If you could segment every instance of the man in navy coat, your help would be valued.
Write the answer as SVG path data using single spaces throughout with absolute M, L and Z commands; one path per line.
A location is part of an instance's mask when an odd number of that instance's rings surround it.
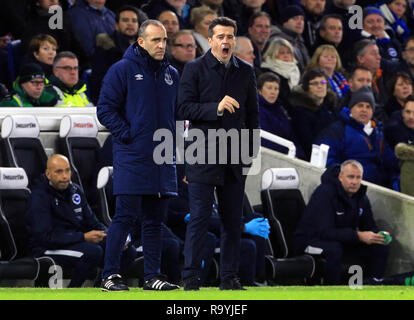
M 388 255 L 388 251 L 386 235 L 390 237 L 388 233 L 379 232 L 378 228 L 374 219 L 369 200 L 366 194 L 367 187 L 361 184 L 363 173 L 363 167 L 357 160 L 346 160 L 340 165 L 329 167 L 321 177 L 322 184 L 316 188 L 311 197 L 295 233 L 295 246 L 298 254 L 320 254 L 326 261 L 324 268 L 324 283 L 334 285 L 341 284 L 342 264 L 357 265 L 362 266 L 364 282 L 368 284 L 382 284 Z
M 102 291 L 124 291 L 129 290 L 119 275 L 120 255 L 128 234 L 132 232 L 137 216 L 141 217 L 143 251 L 144 255 L 144 290 L 171 290 L 179 288 L 160 278 L 161 248 L 161 223 L 166 213 L 169 197 L 177 195 L 177 188 L 175 163 L 171 162 L 158 165 L 154 159 L 153 152 L 157 145 L 153 138 L 155 132 L 161 128 L 175 134 L 175 107 L 179 78 L 177 70 L 169 65 L 165 57 L 167 35 L 164 26 L 157 20 L 147 20 L 140 27 L 137 41 L 128 48 L 123 58 L 112 66 L 104 78 L 97 109 L 98 120 L 111 132 L 113 143 L 113 165 L 114 169 L 113 190 L 116 197 L 116 208 L 114 217 L 108 231 L 107 244 L 103 274 Z
M 193 142 L 197 145 L 197 161 L 190 161 L 186 156 L 186 176 L 189 183 L 190 218 L 187 226 L 184 253 L 185 258 L 183 276 L 185 290 L 198 290 L 201 265 L 201 255 L 216 190 L 222 227 L 221 240 L 220 275 L 221 281 L 220 290 L 243 290 L 237 277 L 239 266 L 242 206 L 244 197 L 245 177 L 243 173 L 243 165 L 249 165 L 241 161 L 239 153 L 232 148 L 236 145 L 242 149 L 251 147 L 253 140 L 253 130 L 258 128 L 258 111 L 256 82 L 252 66 L 232 55 L 235 44 L 237 28 L 234 21 L 225 17 L 218 17 L 209 26 L 209 42 L 211 49 L 201 57 L 186 64 L 181 79 L 178 98 L 178 118 L 191 121 L 189 136 L 196 132 L 202 132 L 204 137 Z M 238 138 L 214 139 L 208 135 L 217 131 L 221 130 L 227 133 L 231 130 L 238 133 Z M 240 140 L 242 129 L 247 129 L 250 136 L 249 142 Z M 227 150 L 227 158 L 223 157 L 222 150 Z M 257 135 L 257 143 L 261 143 Z

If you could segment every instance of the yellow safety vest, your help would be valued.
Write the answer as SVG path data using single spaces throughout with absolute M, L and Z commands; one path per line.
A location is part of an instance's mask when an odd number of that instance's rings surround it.
M 85 93 L 86 89 L 86 84 L 82 86 L 82 88 L 72 95 L 64 92 L 59 88 L 57 86 L 53 86 L 53 88 L 56 92 L 58 94 L 59 98 L 58 105 L 57 103 L 56 107 L 90 107 L 94 105 L 88 100 L 88 99 Z

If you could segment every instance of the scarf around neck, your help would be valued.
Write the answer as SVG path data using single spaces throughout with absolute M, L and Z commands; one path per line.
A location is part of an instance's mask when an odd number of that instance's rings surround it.
M 278 74 L 279 74 L 288 80 L 288 84 L 290 89 L 299 84 L 300 76 L 300 72 L 298 67 L 295 62 L 287 62 L 277 59 L 271 59 L 270 57 L 266 57 L 264 61 L 261 65 L 262 68 L 267 68 Z

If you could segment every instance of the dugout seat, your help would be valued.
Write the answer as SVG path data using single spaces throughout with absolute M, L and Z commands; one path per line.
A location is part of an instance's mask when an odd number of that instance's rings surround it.
M 20 167 L 24 169 L 28 177 L 28 185 L 30 189 L 34 181 L 38 178 L 45 172 L 47 164 L 47 156 L 44 148 L 39 138 L 40 132 L 39 124 L 36 117 L 32 115 L 11 115 L 4 118 L 1 129 L 2 144 L 2 148 L 4 152 L 3 159 L 3 165 L 7 167 Z
M 112 217 L 115 211 L 115 199 L 113 195 L 112 183 L 113 173 L 113 166 L 107 166 L 102 168 L 101 168 L 98 174 L 97 183 L 98 197 L 97 204 L 97 208 L 96 215 L 99 220 L 107 226 L 109 226 L 112 220 Z
M 48 278 L 52 276 L 49 272 L 51 266 L 56 266 L 54 262 L 51 258 L 45 257 L 34 258 L 30 256 L 27 240 L 27 232 L 25 222 L 25 214 L 27 202 L 30 196 L 30 191 L 27 187 L 28 183 L 28 178 L 23 168 L 12 168 L 0 167 L 0 280 L 34 280 L 35 286 L 48 286 Z
M 100 145 L 97 138 L 98 132 L 97 122 L 94 117 L 83 115 L 67 115 L 61 119 L 59 137 L 59 146 L 61 151 L 69 160 L 72 170 L 72 181 L 80 185 L 85 193 L 89 204 L 94 211 L 97 209 L 97 190 L 96 185 L 97 177 L 96 166 L 99 157 Z
M 265 171 L 262 176 L 261 197 L 264 216 L 268 218 L 271 229 L 269 237 L 269 254 L 267 259 L 272 260 L 272 264 L 267 265 L 269 268 L 267 272 L 270 276 L 270 278 L 278 283 L 286 284 L 299 282 L 303 284 L 308 283 L 314 280 L 316 268 L 319 263 L 313 255 L 306 254 L 298 256 L 294 254 L 293 241 L 293 234 L 305 208 L 305 203 L 302 195 L 299 189 L 299 178 L 296 169 L 292 168 L 272 168 Z

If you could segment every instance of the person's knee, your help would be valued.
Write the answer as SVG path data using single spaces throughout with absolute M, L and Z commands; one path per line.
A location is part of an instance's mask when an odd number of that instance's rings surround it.
M 240 253 L 241 257 L 248 257 L 248 259 L 255 259 L 256 255 L 256 246 L 255 242 L 251 239 L 241 239 L 241 248 Z
M 88 243 L 84 251 L 83 252 L 82 260 L 92 266 L 96 267 L 100 265 L 102 261 L 104 254 L 104 250 L 99 244 L 89 243 Z
M 323 249 L 322 255 L 328 260 L 340 261 L 342 259 L 343 255 L 343 248 L 341 243 L 334 241 L 333 241 L 326 244 Z

